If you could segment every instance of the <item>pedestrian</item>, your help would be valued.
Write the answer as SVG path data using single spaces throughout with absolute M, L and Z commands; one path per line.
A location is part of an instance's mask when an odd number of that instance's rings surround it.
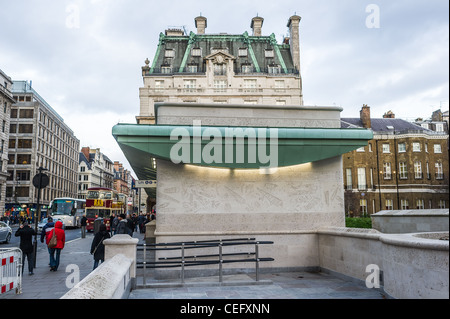
M 54 228 L 54 224 L 53 219 L 52 217 L 48 217 L 47 220 L 47 222 L 43 227 L 41 231 L 41 235 L 40 239 L 41 243 L 44 243 L 44 238 L 47 244 L 49 240 L 49 233 L 50 235 Z M 49 254 L 50 260 L 49 265 L 51 265 L 51 258 Z
M 90 252 L 94 257 L 94 265 L 93 269 L 96 269 L 98 266 L 100 261 L 104 263 L 105 255 L 105 247 L 103 243 L 104 240 L 110 238 L 110 235 L 105 224 L 101 224 L 99 228 L 99 230 L 95 235 L 91 245 L 91 249 Z
M 110 220 L 110 225 L 111 235 L 115 235 L 116 233 L 118 222 L 119 224 L 118 214 L 113 214 Z
M 86 234 L 86 230 L 87 222 L 86 214 L 83 214 L 83 215 L 80 222 L 81 230 L 81 238 L 85 238 Z
M 28 264 L 29 275 L 34 275 L 33 270 L 34 262 L 33 255 L 34 255 L 32 239 L 33 235 L 36 235 L 36 231 L 32 228 L 25 222 L 18 228 L 15 234 L 16 237 L 20 237 L 20 248 L 22 252 L 22 274 L 23 274 L 25 262 L 25 257 L 27 258 Z
M 119 221 L 119 222 L 116 229 L 116 234 L 129 234 L 126 217 L 125 214 L 120 214 L 118 219 Z
M 50 258 L 50 271 L 57 271 L 60 261 L 60 255 L 61 251 L 64 247 L 65 243 L 65 233 L 62 227 L 62 222 L 58 220 L 53 227 L 48 227 L 52 229 L 50 230 L 46 229 L 46 244 L 48 245 L 52 237 L 56 235 L 57 241 L 56 246 L 52 248 L 48 247 L 48 250 Z M 41 242 L 43 242 L 43 238 L 41 234 Z M 49 224 L 47 222 L 46 226 Z M 44 229 L 43 232 L 44 234 Z

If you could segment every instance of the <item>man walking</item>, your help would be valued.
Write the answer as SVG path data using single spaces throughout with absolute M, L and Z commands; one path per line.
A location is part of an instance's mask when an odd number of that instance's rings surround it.
M 33 275 L 33 264 L 34 260 L 33 257 L 34 253 L 33 248 L 32 238 L 36 233 L 34 229 L 29 226 L 27 222 L 24 222 L 17 230 L 15 234 L 16 237 L 20 237 L 20 248 L 22 251 L 22 274 L 23 274 L 25 262 L 25 257 L 27 258 L 28 264 L 29 275 Z
M 87 221 L 86 214 L 83 214 L 83 215 L 80 222 L 81 230 L 81 238 L 85 238 L 86 236 L 86 231 Z

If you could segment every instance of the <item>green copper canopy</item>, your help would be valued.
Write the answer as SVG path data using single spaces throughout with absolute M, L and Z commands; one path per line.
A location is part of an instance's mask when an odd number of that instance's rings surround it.
M 211 167 L 239 169 L 258 169 L 266 167 L 282 167 L 317 161 L 338 156 L 364 146 L 373 138 L 372 130 L 360 129 L 304 128 L 274 128 L 195 126 L 150 125 L 126 124 L 117 124 L 112 128 L 112 133 L 133 168 L 139 179 L 156 179 L 156 169 L 154 163 L 154 158 L 180 163 Z

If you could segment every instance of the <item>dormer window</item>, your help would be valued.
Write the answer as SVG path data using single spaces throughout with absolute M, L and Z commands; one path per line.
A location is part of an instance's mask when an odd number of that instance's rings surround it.
M 202 53 L 201 48 L 193 48 L 191 54 L 194 57 L 201 57 L 202 55 Z
M 265 52 L 265 57 L 268 58 L 273 58 L 274 56 L 274 50 L 272 49 L 266 49 Z
M 281 67 L 278 65 L 269 65 L 268 68 L 268 73 L 271 74 L 277 74 L 281 73 Z
M 174 58 L 175 56 L 175 50 L 171 49 L 166 49 L 165 52 L 165 58 Z
M 248 52 L 247 48 L 239 48 L 238 53 L 239 57 L 246 57 L 248 56 Z

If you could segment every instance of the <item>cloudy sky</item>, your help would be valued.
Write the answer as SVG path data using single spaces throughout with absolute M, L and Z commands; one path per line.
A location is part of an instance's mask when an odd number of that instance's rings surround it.
M 31 80 L 36 91 L 58 112 L 80 140 L 82 146 L 98 148 L 112 160 L 121 161 L 127 168 L 131 168 L 111 134 L 111 127 L 117 123 L 136 123 L 135 117 L 139 114 L 139 88 L 142 84 L 141 69 L 146 58 L 153 61 L 160 33 L 169 27 L 178 26 L 196 32 L 194 18 L 201 14 L 208 19 L 206 33 L 218 33 L 241 34 L 247 30 L 251 35 L 250 21 L 257 15 L 264 18 L 263 35 L 274 33 L 279 43 L 288 34 L 287 23 L 289 17 L 296 14 L 302 17 L 300 26 L 301 56 L 304 100 L 306 105 L 336 105 L 344 107 L 341 117 L 358 117 L 361 106 L 368 103 L 374 117 L 380 117 L 391 109 L 397 117 L 412 120 L 418 117 L 427 118 L 437 109 L 449 110 L 449 0 L 280 0 L 276 1 L 256 0 L 169 0 L 165 1 L 147 0 L 0 0 L 0 68 L 14 80 Z

